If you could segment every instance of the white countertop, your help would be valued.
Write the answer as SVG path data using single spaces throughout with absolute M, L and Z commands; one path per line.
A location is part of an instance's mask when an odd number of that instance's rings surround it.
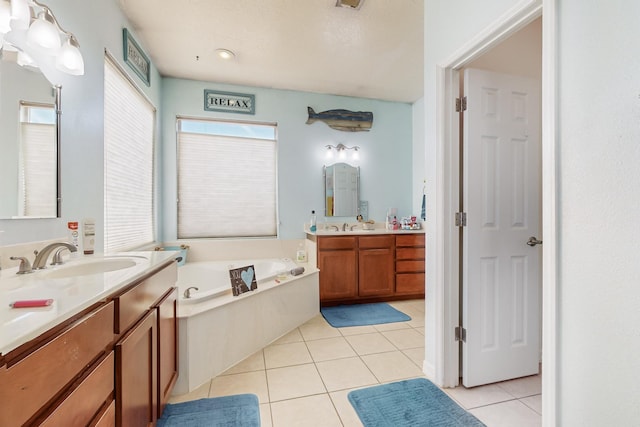
M 105 255 L 80 255 L 71 258 L 62 266 L 50 266 L 46 269 L 27 274 L 17 275 L 17 268 L 0 270 L 0 354 L 4 354 L 33 339 L 60 323 L 114 293 L 147 274 L 156 267 L 175 257 L 178 252 L 168 251 L 151 251 L 147 252 L 127 252 Z M 124 258 L 136 262 L 133 266 L 119 270 L 71 277 L 56 277 L 62 269 L 112 258 Z M 49 299 L 53 299 L 51 306 L 38 308 L 12 308 L 10 304 L 18 300 Z
M 347 229 L 348 230 L 342 231 L 342 226 L 339 224 L 334 224 L 340 228 L 337 232 L 333 227 L 329 229 L 324 229 L 324 224 L 319 225 L 315 232 L 310 231 L 308 225 L 304 225 L 304 231 L 306 234 L 320 236 L 347 236 L 351 235 L 355 236 L 366 235 L 385 235 L 408 234 L 425 234 L 425 228 L 414 230 L 405 230 L 401 229 L 395 230 L 388 230 L 384 228 L 384 224 L 378 224 L 374 224 L 374 229 L 370 230 L 363 229 L 361 224 L 348 224 Z M 352 232 L 350 229 L 352 225 L 357 225 Z

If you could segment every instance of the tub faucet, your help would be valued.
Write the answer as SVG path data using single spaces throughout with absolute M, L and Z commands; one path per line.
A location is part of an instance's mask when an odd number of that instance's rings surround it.
M 191 298 L 191 290 L 199 291 L 198 290 L 200 289 L 192 285 L 192 287 L 188 287 L 184 292 L 183 294 L 184 298 L 188 299 Z
M 56 242 L 50 244 L 46 246 L 40 251 L 36 251 L 36 256 L 33 265 L 34 270 L 38 269 L 42 269 L 46 268 L 47 259 L 53 250 L 59 247 L 63 247 L 67 248 L 71 252 L 76 252 L 77 248 L 73 245 L 63 242 Z

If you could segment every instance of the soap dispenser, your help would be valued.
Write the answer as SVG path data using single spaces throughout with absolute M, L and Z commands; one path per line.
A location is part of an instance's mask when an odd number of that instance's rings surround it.
M 317 218 L 315 212 L 315 210 L 312 210 L 311 213 L 310 226 L 310 230 L 311 232 L 315 232 L 317 228 Z

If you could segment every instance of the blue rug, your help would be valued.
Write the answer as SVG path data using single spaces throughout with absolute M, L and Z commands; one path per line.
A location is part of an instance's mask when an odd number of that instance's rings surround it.
M 472 415 L 462 408 L 431 382 L 425 379 L 413 379 L 404 381 L 381 385 L 353 391 L 348 394 L 348 398 L 365 427 L 407 427 L 411 426 L 430 427 L 480 427 L 485 425 Z
M 214 398 L 209 398 L 175 404 L 167 404 L 162 416 L 157 423 L 157 427 L 242 427 L 260 427 L 260 419 L 259 402 L 257 396 L 252 393 Z
M 412 318 L 385 303 L 374 303 L 372 304 L 364 304 L 344 305 L 321 308 L 321 313 L 330 325 L 334 327 L 347 327 L 408 321 Z

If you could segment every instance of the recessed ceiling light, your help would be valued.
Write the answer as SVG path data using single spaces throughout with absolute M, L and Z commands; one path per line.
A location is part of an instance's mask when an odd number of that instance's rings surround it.
M 215 50 L 216 54 L 221 58 L 227 60 L 233 59 L 235 56 L 234 52 L 230 50 L 221 48 Z
M 360 9 L 364 0 L 337 0 L 336 5 L 336 7 L 342 7 L 354 9 Z

